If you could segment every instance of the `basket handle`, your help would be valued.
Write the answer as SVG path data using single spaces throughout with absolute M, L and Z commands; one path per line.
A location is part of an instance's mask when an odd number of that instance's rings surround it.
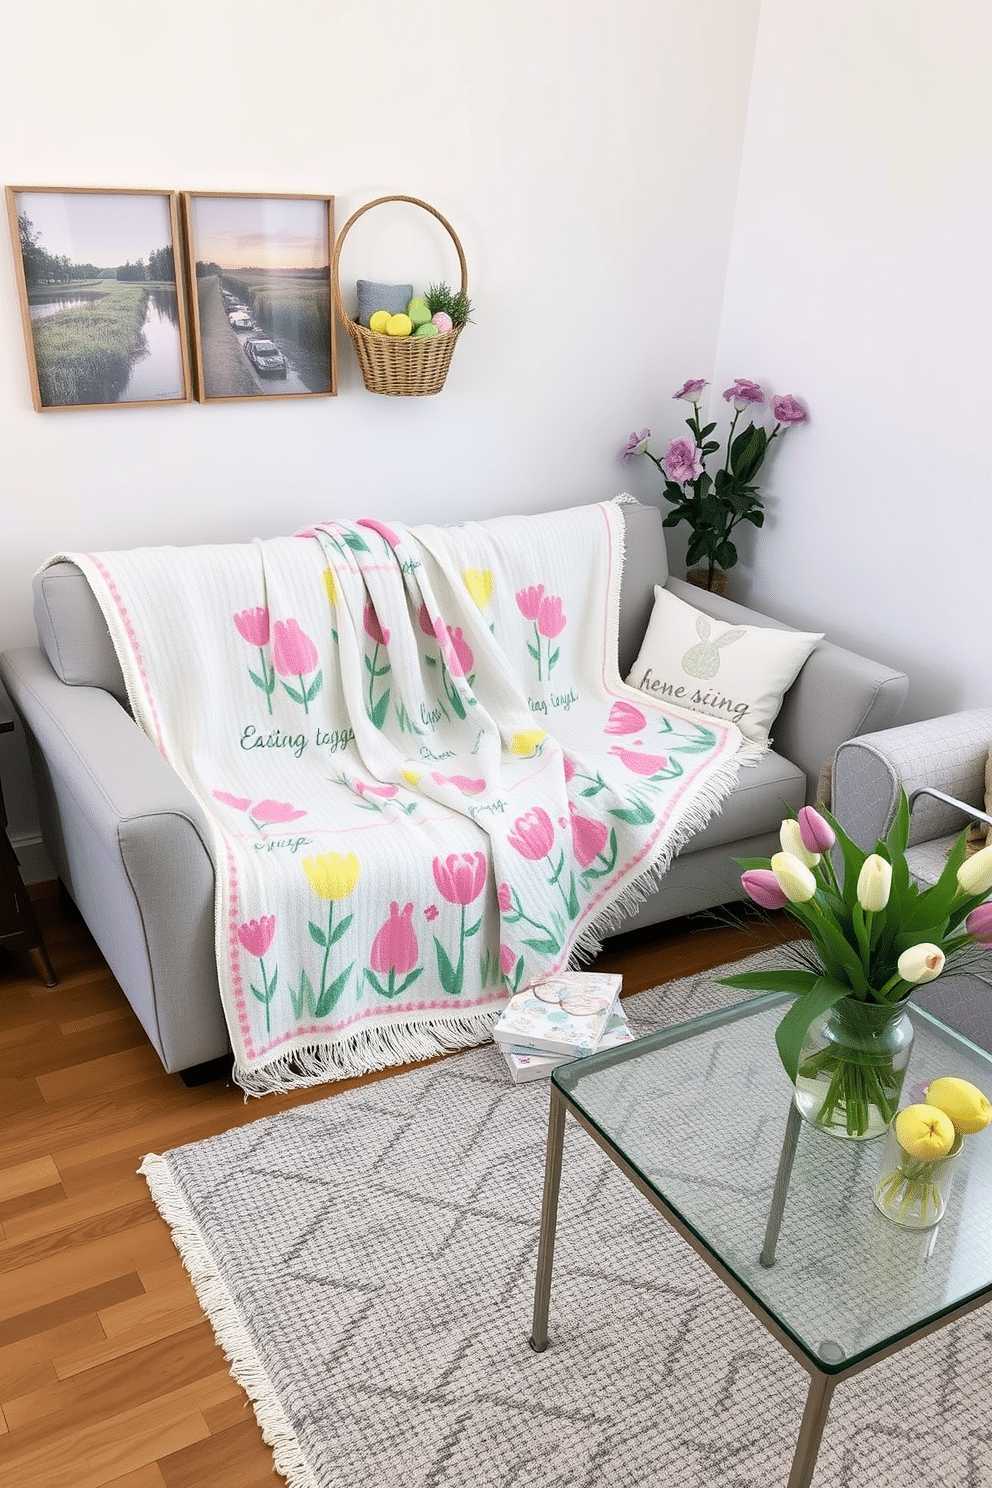
M 401 195 L 382 196 L 367 203 L 353 213 L 339 233 L 334 248 L 331 267 L 332 284 L 336 308 L 342 321 L 347 323 L 348 317 L 341 297 L 339 277 L 339 265 L 341 252 L 345 237 L 356 221 L 365 213 L 378 205 L 390 202 L 406 202 L 421 208 L 436 218 L 446 230 L 452 239 L 459 261 L 462 294 L 467 293 L 467 264 L 461 243 L 455 231 L 445 217 L 427 202 L 411 196 Z

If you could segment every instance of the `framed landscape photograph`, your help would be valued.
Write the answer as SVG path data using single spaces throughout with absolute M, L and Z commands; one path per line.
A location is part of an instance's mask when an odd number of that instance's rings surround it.
M 330 287 L 330 262 L 334 244 L 333 197 L 183 193 L 182 201 L 188 253 L 197 393 L 200 402 L 336 394 L 336 363 Z
M 6 196 L 17 267 L 26 346 L 35 408 L 42 411 L 188 402 L 192 396 L 183 279 L 179 265 L 177 197 L 170 192 L 41 187 L 6 187 Z

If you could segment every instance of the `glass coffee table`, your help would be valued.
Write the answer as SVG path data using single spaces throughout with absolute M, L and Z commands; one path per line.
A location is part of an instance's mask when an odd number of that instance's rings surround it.
M 773 1033 L 791 999 L 774 993 L 558 1067 L 552 1074 L 547 1154 L 531 1346 L 538 1353 L 548 1347 L 548 1319 L 566 1112 L 570 1112 L 619 1168 L 812 1377 L 787 1488 L 809 1488 L 834 1387 L 841 1381 L 981 1305 L 992 1297 L 992 1127 L 966 1138 L 945 1218 L 928 1231 L 905 1229 L 882 1216 L 872 1202 L 884 1142 L 844 1140 L 818 1132 L 792 1113 L 791 1086 L 779 1060 Z M 992 1095 L 992 1057 L 919 1009 L 909 1006 L 916 1033 L 902 1101 L 909 1104 L 913 1087 L 944 1074 L 967 1079 Z

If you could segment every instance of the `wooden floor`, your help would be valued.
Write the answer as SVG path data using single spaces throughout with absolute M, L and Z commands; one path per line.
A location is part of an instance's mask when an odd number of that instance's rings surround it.
M 279 1481 L 243 1391 L 233 1381 L 169 1236 L 137 1169 L 144 1155 L 201 1139 L 298 1104 L 320 1099 L 359 1081 L 245 1102 L 242 1091 L 225 1080 L 188 1090 L 177 1075 L 167 1075 L 80 919 L 48 885 L 32 894 L 60 985 L 42 987 L 28 961 L 0 955 L 0 1483 L 26 1488 L 259 1488 Z M 596 968 L 623 972 L 625 994 L 721 964 L 794 934 L 794 922 L 783 918 L 744 929 L 687 921 L 612 942 Z

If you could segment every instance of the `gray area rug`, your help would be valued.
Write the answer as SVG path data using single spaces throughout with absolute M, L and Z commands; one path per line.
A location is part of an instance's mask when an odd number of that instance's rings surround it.
M 498 1049 L 487 1046 L 145 1160 L 142 1168 L 236 1376 L 250 1395 L 277 1468 L 294 1488 L 754 1488 L 785 1488 L 809 1377 L 575 1125 L 568 1121 L 551 1308 L 551 1347 L 540 1356 L 528 1348 L 542 1192 L 548 1098 L 546 1081 L 514 1087 Z M 992 1488 L 992 1309 L 983 1309 L 841 1384 L 834 1394 L 813 1488 Z M 741 1000 L 706 973 L 624 999 L 631 1030 L 640 1035 Z M 741 965 L 785 964 L 771 951 Z

